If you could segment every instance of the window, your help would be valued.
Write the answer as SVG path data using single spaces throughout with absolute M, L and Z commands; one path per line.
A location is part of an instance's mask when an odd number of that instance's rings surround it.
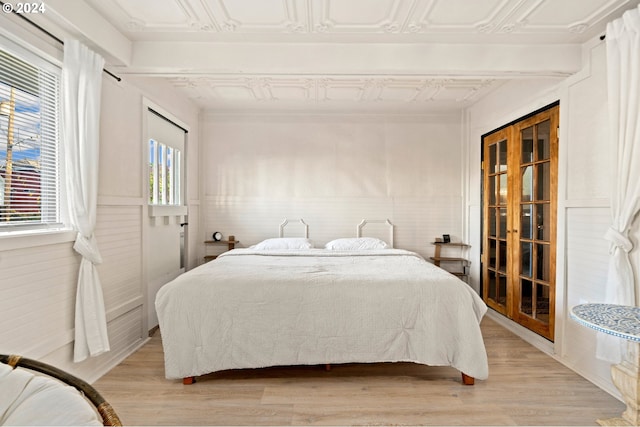
M 147 114 L 148 134 L 149 172 L 149 204 L 159 206 L 182 206 L 183 192 L 184 160 L 183 156 L 185 143 L 185 130 L 155 111 L 149 108 Z
M 181 184 L 180 180 L 181 172 L 181 151 L 177 148 L 166 145 L 153 139 L 149 139 L 149 203 L 155 205 L 181 205 Z
M 55 226 L 60 226 L 60 199 L 58 117 L 60 68 L 0 38 L 0 231 L 8 231 Z

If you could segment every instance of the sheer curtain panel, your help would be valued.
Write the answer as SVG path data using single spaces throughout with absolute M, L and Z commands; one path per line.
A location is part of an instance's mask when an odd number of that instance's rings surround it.
M 634 246 L 629 238 L 629 232 L 640 210 L 640 7 L 625 12 L 622 17 L 609 23 L 606 32 L 607 69 L 608 81 L 608 98 L 611 134 L 611 152 L 613 157 L 611 183 L 611 201 L 612 223 L 605 236 L 610 242 L 610 257 L 605 299 L 609 303 L 637 306 L 636 280 L 629 255 Z M 622 339 L 599 333 L 598 338 L 597 357 L 618 364 L 622 358 Z
M 102 288 L 96 267 L 102 260 L 94 233 L 96 219 L 99 155 L 99 130 L 103 58 L 75 40 L 66 40 L 64 44 L 64 58 L 62 74 L 62 141 L 65 157 L 65 178 L 70 220 L 71 224 L 78 233 L 73 247 L 82 257 L 78 277 L 76 300 L 74 361 L 79 362 L 110 350 L 107 331 L 106 316 Z

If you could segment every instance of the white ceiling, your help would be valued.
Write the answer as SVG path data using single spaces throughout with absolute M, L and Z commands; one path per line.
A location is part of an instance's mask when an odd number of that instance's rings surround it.
M 582 67 L 582 45 L 605 33 L 606 23 L 639 4 L 640 0 L 87 0 L 79 10 L 77 1 L 51 0 L 47 3 L 61 23 L 101 48 L 114 73 L 165 78 L 205 110 L 259 110 L 272 109 L 425 112 L 458 110 L 476 101 L 508 80 L 515 78 L 564 78 Z

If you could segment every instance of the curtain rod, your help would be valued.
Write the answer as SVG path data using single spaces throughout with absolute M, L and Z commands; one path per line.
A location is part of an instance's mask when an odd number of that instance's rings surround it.
M 12 10 L 12 13 L 25 21 L 59 43 L 64 46 L 64 41 L 59 38 L 50 32 L 34 22 L 26 18 L 24 14 L 19 14 Z M 107 70 L 103 68 L 103 72 L 104 72 L 119 82 L 122 80 L 121 78 Z M 0 1 L 0 6 L 4 6 L 5 2 Z
M 147 107 L 148 111 L 167 122 L 180 129 L 185 133 L 186 133 L 190 132 L 182 126 L 178 124 L 172 120 L 168 118 L 159 112 L 150 107 Z

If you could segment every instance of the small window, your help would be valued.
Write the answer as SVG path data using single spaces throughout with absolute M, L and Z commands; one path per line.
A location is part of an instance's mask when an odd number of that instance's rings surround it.
M 9 231 L 56 226 L 60 226 L 60 199 L 58 117 L 60 69 L 41 58 L 14 46 L 0 37 L 0 231 Z
M 151 138 L 149 141 L 149 204 L 156 205 L 181 205 L 181 151 L 174 147 L 168 146 Z

